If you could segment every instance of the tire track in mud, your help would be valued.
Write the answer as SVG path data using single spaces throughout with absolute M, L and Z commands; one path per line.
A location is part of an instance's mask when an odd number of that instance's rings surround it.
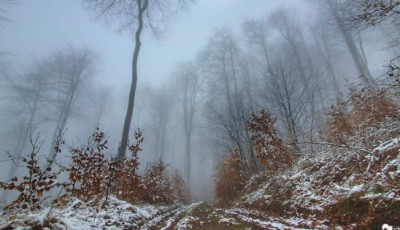
M 160 215 L 158 215 L 146 222 L 140 229 L 143 230 L 147 230 L 172 229 L 175 224 L 179 221 L 184 214 L 188 212 L 192 209 L 201 204 L 202 203 L 193 203 L 193 204 L 186 206 L 182 206 L 168 211 Z
M 193 229 L 213 229 L 217 230 L 246 229 L 262 229 L 251 223 L 246 223 L 237 219 L 238 218 L 225 214 L 223 211 L 216 209 L 209 204 L 205 203 L 201 203 L 195 207 L 189 210 L 183 215 L 174 223 L 165 229 L 174 229 L 178 230 Z

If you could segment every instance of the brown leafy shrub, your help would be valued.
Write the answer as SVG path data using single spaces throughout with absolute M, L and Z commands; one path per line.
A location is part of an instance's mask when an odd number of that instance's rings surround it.
M 137 174 L 138 166 L 139 165 L 137 159 L 133 158 L 134 159 L 126 159 L 122 161 L 118 162 L 113 162 L 109 167 L 109 175 L 106 181 L 110 180 L 111 185 L 110 183 L 109 187 L 113 194 L 115 194 L 118 199 L 124 200 L 133 203 L 137 202 L 138 195 L 140 192 L 140 175 Z
M 365 220 L 368 214 L 370 207 L 370 205 L 368 201 L 360 199 L 359 197 L 350 197 L 341 200 L 330 208 L 329 213 L 331 222 L 335 225 L 339 224 L 340 225 L 347 225 Z
M 44 193 L 49 191 L 56 187 L 62 186 L 62 183 L 57 182 L 57 177 L 61 172 L 55 172 L 53 168 L 57 155 L 57 154 L 61 152 L 60 146 L 64 143 L 59 137 L 55 144 L 55 152 L 50 159 L 46 159 L 47 161 L 45 169 L 41 169 L 39 165 L 39 160 L 38 154 L 43 143 L 39 141 L 39 134 L 34 140 L 31 134 L 29 139 L 32 149 L 30 153 L 21 159 L 25 167 L 28 171 L 29 174 L 20 179 L 14 176 L 9 183 L 0 182 L 0 189 L 9 190 L 19 193 L 18 198 L 3 208 L 4 210 L 15 209 L 27 209 L 32 210 L 41 208 L 42 197 Z M 18 184 L 19 179 L 22 181 Z
M 107 140 L 105 140 L 103 133 L 98 130 L 93 134 L 86 145 L 79 149 L 73 149 L 72 163 L 67 170 L 70 175 L 70 184 L 67 190 L 73 196 L 85 201 L 93 200 L 98 201 L 102 198 L 106 198 L 104 204 L 107 204 L 107 199 L 110 194 L 114 194 L 118 198 L 133 203 L 141 202 L 156 203 L 171 203 L 177 200 L 184 202 L 189 202 L 190 198 L 190 191 L 179 174 L 175 173 L 172 179 L 172 185 L 170 179 L 166 174 L 166 165 L 161 161 L 155 165 L 143 175 L 138 175 L 138 169 L 139 165 L 138 158 L 138 154 L 141 149 L 140 145 L 142 144 L 144 139 L 141 130 L 137 129 L 134 135 L 136 142 L 134 145 L 129 145 L 130 157 L 117 161 L 110 161 L 106 159 L 104 151 L 107 149 Z M 171 190 L 174 185 L 175 191 Z
M 399 115 L 399 108 L 387 94 L 387 90 L 383 89 L 378 89 L 373 87 L 369 88 L 365 88 L 358 90 L 354 87 L 350 89 L 351 96 L 349 102 L 352 107 L 349 118 L 354 127 L 358 127 L 362 128 L 376 125 L 389 119 L 397 119 Z
M 262 165 L 266 166 L 268 170 L 276 170 L 283 167 L 285 165 L 290 165 L 292 162 L 291 156 L 292 150 L 288 145 L 286 145 L 282 138 L 279 138 L 276 131 L 274 127 L 273 127 L 276 121 L 276 118 L 270 117 L 272 116 L 262 109 L 260 117 L 252 113 L 252 121 L 248 123 L 248 127 L 252 133 L 252 141 L 255 149 L 258 155 L 257 156 L 260 160 Z
M 146 173 L 143 177 L 142 182 L 142 187 L 143 191 L 141 199 L 142 200 L 149 203 L 163 203 L 168 204 L 173 202 L 175 197 L 171 187 L 171 183 L 169 178 L 166 174 L 166 169 L 167 165 L 166 166 L 161 160 L 150 169 Z
M 344 102 L 339 101 L 338 100 L 337 105 L 332 105 L 328 114 L 331 120 L 328 124 L 328 128 L 327 139 L 332 142 L 337 143 L 343 144 L 347 144 L 348 135 L 349 136 L 355 135 L 354 134 L 353 126 L 350 124 L 348 116 L 349 116 L 346 111 L 346 107 L 344 106 Z
M 171 185 L 172 183 L 172 188 L 176 200 L 185 204 L 186 204 L 190 203 L 191 199 L 191 195 L 189 187 L 187 185 L 183 179 L 181 174 L 178 170 L 174 170 L 174 171 L 172 174 Z
M 125 159 L 119 162 L 118 163 L 115 168 L 115 176 L 110 176 L 110 179 L 115 180 L 113 187 L 113 193 L 116 194 L 117 198 L 133 203 L 136 202 L 142 191 L 140 187 L 141 177 L 137 173 L 139 165 L 138 158 L 138 152 L 142 150 L 140 146 L 143 142 L 144 138 L 140 129 L 136 130 L 134 135 L 136 142 L 134 145 L 130 145 L 128 149 L 131 153 L 131 157 L 129 159 Z
M 332 106 L 328 114 L 329 119 L 327 133 L 328 142 L 329 141 L 342 144 L 349 144 L 354 138 L 357 139 L 364 138 L 363 145 L 368 149 L 375 147 L 379 139 L 383 138 L 373 131 L 379 128 L 379 126 L 392 121 L 397 121 L 399 118 L 399 108 L 388 95 L 387 90 L 375 88 L 374 87 L 358 89 L 354 86 L 349 89 L 351 95 L 348 101 L 344 103 L 340 102 L 336 106 Z
M 72 149 L 72 163 L 67 170 L 69 173 L 70 187 L 67 187 L 67 192 L 70 192 L 72 196 L 76 197 L 84 201 L 88 201 L 94 198 L 100 199 L 103 197 L 106 187 L 104 183 L 106 179 L 108 170 L 108 162 L 105 158 L 104 150 L 108 149 L 107 144 L 107 140 L 104 139 L 104 133 L 97 129 L 89 139 L 86 145 L 79 149 Z
M 225 157 L 217 166 L 217 171 L 214 176 L 216 184 L 215 187 L 215 194 L 218 201 L 223 205 L 234 199 L 238 192 L 243 188 L 244 182 L 244 175 L 240 167 L 241 163 L 240 157 L 238 151 L 234 150 L 231 154 Z
M 0 182 L 0 188 L 6 190 L 11 190 L 19 192 L 18 199 L 14 201 L 3 209 L 7 210 L 11 208 L 34 209 L 40 209 L 43 193 L 49 191 L 54 188 L 61 186 L 65 189 L 66 193 L 53 201 L 60 206 L 68 201 L 69 196 L 76 197 L 85 202 L 91 201 L 91 204 L 95 205 L 99 204 L 99 201 L 105 198 L 103 205 L 107 204 L 108 196 L 112 194 L 118 198 L 133 203 L 141 202 L 156 203 L 164 203 L 168 204 L 177 201 L 185 203 L 190 202 L 190 190 L 182 178 L 181 174 L 177 170 L 173 173 L 171 178 L 167 175 L 166 170 L 167 165 L 160 161 L 143 175 L 138 175 L 138 154 L 141 150 L 140 146 L 144 140 L 141 130 L 136 130 L 134 135 L 136 143 L 128 146 L 132 156 L 118 161 L 114 161 L 106 159 L 107 140 L 102 132 L 97 129 L 90 137 L 85 145 L 80 148 L 73 149 L 71 158 L 72 162 L 67 166 L 60 166 L 61 169 L 57 172 L 51 170 L 57 156 L 61 151 L 59 147 L 64 142 L 60 140 L 56 145 L 56 154 L 52 158 L 47 160 L 47 167 L 43 171 L 39 165 L 39 159 L 38 155 L 42 142 L 31 138 L 32 152 L 20 161 L 25 163 L 28 170 L 28 175 L 23 177 L 22 181 L 18 184 L 19 178 L 14 178 L 8 183 Z M 57 176 L 62 172 L 68 172 L 68 182 L 62 183 L 56 182 Z
M 384 201 L 380 201 L 379 203 L 375 204 L 373 208 L 370 210 L 369 214 L 370 218 L 369 225 L 372 229 L 376 229 L 381 226 L 385 223 L 389 223 L 393 226 L 400 226 L 400 202 L 395 200 L 388 200 Z
M 114 194 L 120 199 L 132 202 L 136 202 L 139 196 L 140 190 L 140 177 L 137 173 L 139 164 L 137 154 L 141 150 L 140 146 L 143 142 L 143 138 L 141 130 L 136 130 L 134 135 L 136 142 L 134 145 L 130 145 L 129 149 L 132 155 L 129 159 L 123 159 L 120 161 L 110 161 L 106 159 L 105 152 L 108 148 L 104 133 L 97 129 L 89 139 L 86 145 L 79 149 L 72 150 L 72 163 L 67 170 L 69 173 L 70 186 L 66 189 L 72 195 L 84 201 L 96 199 L 98 202 L 103 196 L 107 198 L 109 194 Z

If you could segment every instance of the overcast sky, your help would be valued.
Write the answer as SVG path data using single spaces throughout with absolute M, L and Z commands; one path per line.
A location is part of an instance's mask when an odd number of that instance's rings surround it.
M 97 82 L 118 88 L 122 87 L 127 88 L 130 82 L 131 58 L 133 51 L 133 40 L 128 36 L 115 33 L 102 24 L 93 22 L 87 13 L 82 9 L 80 1 L 70 0 L 18 0 L 16 5 L 9 9 L 8 16 L 11 21 L 0 28 L 0 38 L 1 50 L 10 52 L 14 60 L 24 63 L 44 57 L 57 49 L 62 48 L 69 44 L 78 47 L 85 46 L 94 50 L 100 54 L 101 64 Z M 191 7 L 190 11 L 181 14 L 171 22 L 167 37 L 162 40 L 154 40 L 149 33 L 145 34 L 139 62 L 139 83 L 146 81 L 152 84 L 164 83 L 176 63 L 191 60 L 204 45 L 215 27 L 227 25 L 237 29 L 244 18 L 258 18 L 281 6 L 290 7 L 299 4 L 300 0 L 197 0 L 196 4 Z

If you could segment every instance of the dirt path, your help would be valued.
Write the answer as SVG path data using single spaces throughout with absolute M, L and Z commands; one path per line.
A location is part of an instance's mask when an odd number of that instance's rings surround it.
M 182 206 L 171 210 L 149 221 L 153 224 L 146 224 L 147 228 L 140 228 L 143 229 L 182 230 L 189 229 L 236 230 L 241 229 L 255 230 L 262 229 L 276 230 L 287 229 L 308 229 L 312 226 L 319 226 L 312 228 L 319 229 L 329 229 L 328 226 L 319 224 L 315 225 L 313 221 L 294 217 L 288 218 L 284 218 L 274 217 L 256 210 L 249 210 L 240 208 L 224 209 L 216 208 L 207 203 L 201 202 L 186 206 Z
M 241 221 L 235 217 L 225 213 L 221 210 L 215 209 L 210 205 L 206 203 L 199 203 L 189 208 L 184 212 L 177 213 L 171 218 L 165 220 L 158 225 L 158 229 L 174 229 L 178 230 L 191 229 L 215 229 L 217 230 L 222 229 L 226 230 L 251 229 L 262 229 L 255 226 Z

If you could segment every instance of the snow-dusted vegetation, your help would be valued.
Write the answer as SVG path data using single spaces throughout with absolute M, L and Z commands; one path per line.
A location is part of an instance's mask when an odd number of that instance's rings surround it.
M 197 204 L 187 206 L 171 205 L 166 206 L 154 205 L 133 205 L 124 201 L 119 200 L 112 196 L 110 196 L 107 206 L 102 207 L 90 201 L 86 202 L 76 199 L 72 199 L 62 206 L 48 207 L 42 210 L 16 212 L 12 215 L 7 215 L 1 219 L 0 228 L 21 229 L 41 228 L 54 229 L 153 229 L 161 226 L 161 222 L 175 213 L 182 213 L 196 206 Z M 169 221 L 175 221 L 172 217 Z

